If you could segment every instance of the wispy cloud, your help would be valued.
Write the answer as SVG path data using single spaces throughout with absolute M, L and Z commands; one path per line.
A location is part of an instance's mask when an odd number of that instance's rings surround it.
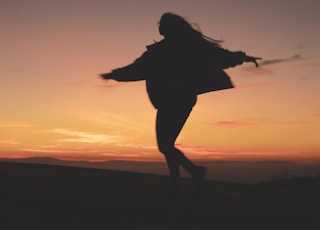
M 9 153 L 11 152 L 7 153 L 9 152 L 0 152 L 1 156 L 1 158 L 12 159 L 18 159 L 31 157 L 26 153 L 26 154 Z
M 191 145 L 180 144 L 176 144 L 176 146 L 184 152 L 188 152 L 193 153 L 198 156 L 201 157 L 209 155 L 213 156 L 216 155 L 220 155 L 221 153 L 222 152 L 217 150 L 201 146 Z
M 125 158 L 126 159 L 136 159 L 142 156 L 140 155 L 142 154 L 136 153 L 131 153 L 133 154 L 127 153 L 116 152 L 114 153 L 109 152 L 107 153 L 102 153 L 99 155 L 104 156 L 110 158 L 114 158 L 121 159 Z
M 103 83 L 96 86 L 104 88 L 108 88 L 110 89 L 124 86 L 124 84 L 122 84 L 113 80 L 104 80 L 101 82 Z
M 20 143 L 16 141 L 12 140 L 0 140 L 0 144 L 16 145 L 19 145 Z
M 304 59 L 301 54 L 296 54 L 292 56 L 287 58 L 282 58 L 268 59 L 257 62 L 259 63 L 259 68 L 257 68 L 254 66 L 253 65 L 241 67 L 243 68 L 240 69 L 248 73 L 260 76 L 263 75 L 273 75 L 275 71 L 270 68 L 269 67 L 275 64 L 286 63 L 294 61 L 296 61 Z
M 25 152 L 39 153 L 46 154 L 79 154 L 85 152 L 82 150 L 70 150 L 54 149 L 49 149 L 34 147 L 36 148 L 26 148 L 20 149 L 20 151 Z
M 24 152 L 27 154 L 31 153 L 34 155 L 40 155 L 53 156 L 58 159 L 65 160 L 73 160 L 84 161 L 82 160 L 93 162 L 103 161 L 110 160 L 125 160 L 140 161 L 153 159 L 152 155 L 148 153 L 144 153 L 140 151 L 138 152 L 134 151 L 130 152 L 124 152 L 120 150 L 115 149 L 101 150 L 79 149 L 72 149 L 74 150 L 66 149 L 53 149 L 43 148 L 40 146 L 32 148 L 27 148 L 19 149 L 20 152 Z M 17 157 L 20 158 L 22 157 Z
M 214 123 L 213 124 L 213 125 L 224 128 L 236 128 L 252 126 L 271 125 L 290 125 L 303 124 L 306 122 L 298 120 L 288 121 L 271 120 L 267 119 L 243 119 L 241 120 L 232 120 L 218 121 Z
M 129 148 L 144 149 L 157 150 L 158 148 L 157 146 L 153 145 L 144 145 L 132 143 L 117 143 L 116 146 L 121 147 Z
M 243 151 L 228 149 L 220 149 L 193 145 L 177 144 L 177 148 L 188 154 L 192 154 L 192 158 L 200 160 L 239 160 L 243 160 L 247 159 L 248 160 L 271 159 L 288 158 L 293 157 L 291 158 L 303 157 L 301 153 L 302 152 L 289 150 L 279 151 Z
M 260 66 L 270 65 L 275 64 L 289 62 L 297 60 L 302 59 L 302 55 L 300 54 L 296 54 L 291 57 L 287 58 L 282 58 L 274 59 L 264 60 L 260 62 L 259 63 Z
M 30 127 L 34 125 L 26 123 L 18 122 L 2 122 L 4 123 L 0 123 L 0 128 L 8 128 L 23 127 Z
M 39 153 L 46 154 L 54 154 L 63 155 L 82 156 L 108 156 L 106 155 L 115 156 L 118 154 L 119 156 L 120 152 L 117 150 L 108 150 L 108 152 L 107 154 L 105 150 L 100 150 L 80 149 L 75 149 L 69 150 L 71 149 L 48 148 L 40 146 L 38 146 L 31 148 L 27 148 L 19 149 L 20 151 L 25 152 Z
M 70 129 L 53 129 L 49 132 L 65 135 L 71 137 L 69 138 L 60 139 L 59 141 L 66 142 L 71 142 L 90 143 L 113 143 L 119 140 L 119 136 L 115 135 L 97 134 L 85 132 L 69 130 Z
M 109 112 L 105 112 L 105 113 L 96 114 L 95 116 L 89 116 L 82 118 L 85 120 L 96 123 L 96 124 L 105 125 L 116 128 L 119 131 L 135 130 L 136 131 L 148 130 L 152 131 L 150 126 L 145 124 L 145 122 L 140 120 L 134 119 L 131 116 Z

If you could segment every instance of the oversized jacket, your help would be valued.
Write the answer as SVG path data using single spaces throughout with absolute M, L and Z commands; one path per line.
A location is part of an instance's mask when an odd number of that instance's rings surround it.
M 127 66 L 113 70 L 113 79 L 120 81 L 133 81 L 146 80 L 147 91 L 150 99 L 155 108 L 159 108 L 169 104 L 174 106 L 196 100 L 196 95 L 217 90 L 232 88 L 234 87 L 228 75 L 222 70 L 227 68 L 242 64 L 245 58 L 245 53 L 241 52 L 231 52 L 216 45 L 209 42 L 204 42 L 197 45 L 180 42 L 173 44 L 165 39 L 161 41 L 148 46 L 146 51 L 137 59 L 131 64 Z

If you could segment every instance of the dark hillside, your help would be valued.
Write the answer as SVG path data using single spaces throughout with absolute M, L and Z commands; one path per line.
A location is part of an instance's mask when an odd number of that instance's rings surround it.
M 45 229 L 128 229 L 170 229 L 234 229 L 234 227 L 242 229 L 286 229 L 290 226 L 294 229 L 310 229 L 319 226 L 320 208 L 319 187 L 308 188 L 308 186 L 296 189 L 291 186 L 277 186 L 272 184 L 254 185 L 206 181 L 204 194 L 199 198 L 193 197 L 191 191 L 191 181 L 186 178 L 183 182 L 185 194 L 177 200 L 167 199 L 164 194 L 168 179 L 166 176 L 118 171 L 60 166 L 0 162 L 0 217 L 2 229 L 31 229 L 35 227 Z

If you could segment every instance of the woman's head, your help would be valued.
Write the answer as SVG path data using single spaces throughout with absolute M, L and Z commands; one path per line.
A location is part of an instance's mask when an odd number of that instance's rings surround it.
M 192 27 L 184 18 L 178 15 L 171 13 L 164 13 L 161 17 L 159 24 L 159 33 L 165 37 L 166 38 L 176 38 L 188 36 L 194 29 Z
M 162 15 L 159 24 L 159 33 L 162 35 L 167 39 L 178 40 L 189 40 L 193 41 L 202 40 L 206 40 L 217 45 L 220 41 L 215 40 L 208 37 L 204 35 L 198 30 L 192 27 L 192 26 L 187 20 L 182 17 L 178 15 L 173 13 L 167 12 Z
M 171 13 L 164 13 L 161 17 L 159 27 L 159 33 L 165 37 L 166 38 L 176 38 L 178 37 L 187 35 L 192 29 L 191 25 L 182 17 L 178 15 Z

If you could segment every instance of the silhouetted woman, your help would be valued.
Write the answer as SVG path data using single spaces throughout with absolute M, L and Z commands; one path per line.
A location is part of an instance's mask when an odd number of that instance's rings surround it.
M 102 74 L 101 77 L 105 79 L 113 79 L 117 81 L 131 81 L 146 80 L 147 91 L 152 104 L 157 109 L 156 126 L 156 132 L 158 148 L 164 154 L 169 169 L 171 181 L 170 186 L 170 190 L 174 195 L 180 191 L 180 177 L 179 166 L 182 166 L 185 170 L 191 174 L 194 182 L 195 192 L 199 192 L 206 173 L 205 167 L 196 165 L 185 156 L 180 150 L 175 147 L 175 141 L 180 132 L 197 100 L 197 95 L 203 93 L 223 89 L 232 88 L 233 86 L 228 76 L 222 69 L 242 64 L 244 62 L 253 62 L 257 64 L 255 57 L 246 56 L 244 52 L 231 52 L 220 47 L 219 42 L 205 36 L 199 31 L 193 28 L 184 18 L 172 13 L 163 14 L 159 23 L 159 33 L 164 36 L 164 39 L 151 45 L 147 46 L 147 50 L 137 59 L 131 64 L 122 68 L 115 69 L 110 73 Z

